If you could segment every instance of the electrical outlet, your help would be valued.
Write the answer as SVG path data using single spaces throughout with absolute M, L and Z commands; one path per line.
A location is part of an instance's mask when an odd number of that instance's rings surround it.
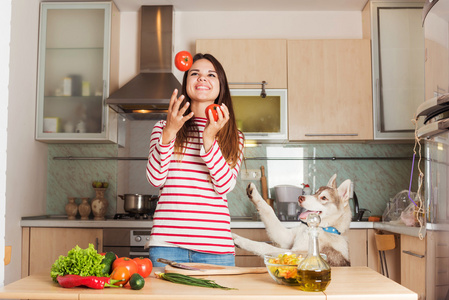
M 242 169 L 240 173 L 241 175 L 241 179 L 244 180 L 260 180 L 261 176 L 261 170 L 259 169 Z

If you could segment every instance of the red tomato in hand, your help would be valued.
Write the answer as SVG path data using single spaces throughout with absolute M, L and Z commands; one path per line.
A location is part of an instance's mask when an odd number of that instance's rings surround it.
M 216 121 L 218 120 L 218 113 L 217 108 L 221 107 L 217 104 L 212 104 L 208 106 L 207 105 L 205 112 L 206 114 L 206 118 L 209 119 L 209 111 L 212 111 L 213 117 L 215 122 Z
M 144 278 L 148 277 L 151 273 L 153 266 L 152 262 L 149 258 L 137 257 L 133 259 L 137 264 L 138 271 L 136 272 L 139 274 Z
M 189 70 L 192 65 L 193 61 L 192 55 L 187 51 L 181 51 L 177 53 L 175 57 L 175 65 L 179 70 L 184 72 L 185 71 Z
M 131 276 L 129 271 L 126 267 L 122 266 L 118 266 L 120 267 L 115 267 L 110 276 L 111 279 L 117 280 L 121 280 L 121 281 L 114 284 L 115 285 L 120 286 L 124 286 L 129 280 Z
M 125 267 L 128 269 L 129 273 L 130 277 L 131 276 L 138 271 L 137 264 L 135 261 L 127 257 L 123 257 L 115 259 L 112 265 L 112 270 L 114 270 L 119 267 Z

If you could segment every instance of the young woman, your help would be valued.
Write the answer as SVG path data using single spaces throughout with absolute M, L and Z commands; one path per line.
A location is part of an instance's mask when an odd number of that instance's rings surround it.
M 183 75 L 182 95 L 178 97 L 178 90 L 173 91 L 166 121 L 160 121 L 154 126 L 151 137 L 149 155 L 146 172 L 148 181 L 153 185 L 162 189 L 153 220 L 153 225 L 149 245 L 150 258 L 155 266 L 165 266 L 157 261 L 158 257 L 180 262 L 196 262 L 235 266 L 235 251 L 230 228 L 230 216 L 226 196 L 234 187 L 243 157 L 243 135 L 237 128 L 227 79 L 223 67 L 211 54 L 195 54 L 192 67 Z M 214 103 L 219 105 L 217 122 L 210 111 L 207 116 L 204 109 Z

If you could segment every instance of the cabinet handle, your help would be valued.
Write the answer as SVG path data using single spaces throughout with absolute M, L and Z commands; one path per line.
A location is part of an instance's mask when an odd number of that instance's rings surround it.
M 109 92 L 107 89 L 107 87 L 106 80 L 103 80 L 103 88 L 102 94 L 103 100 L 102 119 L 102 133 L 105 132 L 106 128 L 106 117 L 107 111 L 109 108 L 107 104 L 106 103 L 106 99 L 107 97 L 105 92 L 107 91 L 107 95 L 109 96 Z
M 426 256 L 418 254 L 417 254 L 410 251 L 403 250 L 402 252 L 406 254 L 414 256 L 419 258 L 423 258 Z
M 358 136 L 358 134 L 356 133 L 344 133 L 342 134 L 305 134 L 305 136 L 311 136 L 309 137 L 318 136 Z
M 380 92 L 381 94 L 380 87 L 379 78 L 377 78 L 376 81 L 376 103 L 377 113 L 376 111 L 377 126 L 377 130 L 380 134 L 381 130 L 381 113 L 382 115 L 381 109 L 381 105 L 380 100 L 381 102 Z
M 96 247 L 95 247 L 97 250 L 98 252 L 99 246 L 99 238 L 96 238 L 95 243 L 96 243 Z

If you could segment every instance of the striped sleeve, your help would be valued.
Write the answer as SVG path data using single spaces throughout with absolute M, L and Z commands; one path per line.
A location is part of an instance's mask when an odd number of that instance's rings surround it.
M 231 168 L 223 156 L 220 148 L 216 140 L 210 150 L 206 154 L 204 147 L 201 147 L 200 155 L 203 159 L 209 171 L 214 189 L 219 195 L 224 195 L 232 191 L 235 186 L 243 157 L 243 135 L 239 133 L 239 142 L 240 154 L 237 163 L 234 168 Z
M 153 128 L 150 140 L 149 154 L 147 163 L 146 172 L 146 176 L 149 183 L 156 187 L 160 187 L 164 185 L 167 177 L 170 162 L 174 149 L 174 140 L 167 145 L 162 145 L 161 141 L 162 137 L 162 131 L 166 124 L 166 121 L 158 121 Z

